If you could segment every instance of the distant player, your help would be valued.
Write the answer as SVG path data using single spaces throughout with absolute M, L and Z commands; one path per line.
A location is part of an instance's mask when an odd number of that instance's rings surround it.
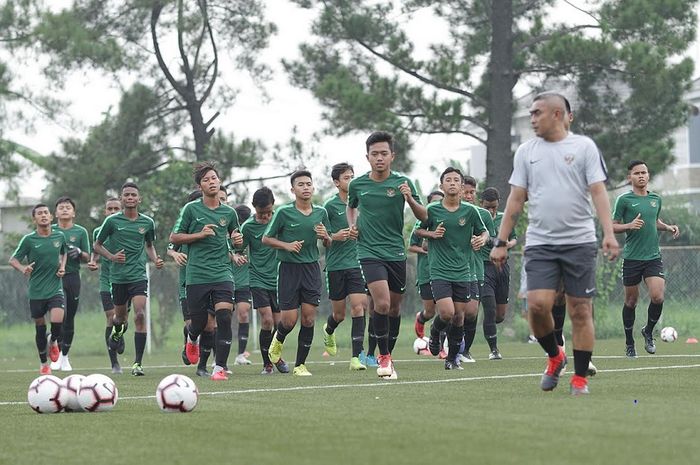
M 317 241 L 322 239 L 324 246 L 329 247 L 332 241 L 327 231 L 330 226 L 326 210 L 319 206 L 312 204 L 311 199 L 314 189 L 311 173 L 305 170 L 299 170 L 292 174 L 290 179 L 295 200 L 278 208 L 269 223 L 262 239 L 263 244 L 277 249 L 277 256 L 280 262 L 278 270 L 278 295 L 281 318 L 269 350 L 269 356 L 272 363 L 279 362 L 286 337 L 296 324 L 298 317 L 297 312 L 300 307 L 300 326 L 296 359 L 293 376 L 312 376 L 305 364 L 314 337 L 314 323 L 320 299 L 322 282 Z
M 623 281 L 625 292 L 625 300 L 622 312 L 622 316 L 626 342 L 626 355 L 631 358 L 637 358 L 633 335 L 636 307 L 639 296 L 639 285 L 643 278 L 647 287 L 650 300 L 647 313 L 647 323 L 640 331 L 644 339 L 646 352 L 653 355 L 656 351 L 653 330 L 661 315 L 663 307 L 665 287 L 665 275 L 659 247 L 658 231 L 667 231 L 672 233 L 674 240 L 680 236 L 679 226 L 666 224 L 659 217 L 663 205 L 660 195 L 648 189 L 650 175 L 646 162 L 639 160 L 634 160 L 629 163 L 627 180 L 631 183 L 632 190 L 617 197 L 613 214 L 613 228 L 616 233 L 625 233 L 626 239 L 623 251 Z
M 28 296 L 31 317 L 35 323 L 35 340 L 41 364 L 39 372 L 43 375 L 52 374 L 47 358 L 47 346 L 49 359 L 53 362 L 58 361 L 60 352 L 59 345 L 64 314 L 64 298 L 61 280 L 65 273 L 66 256 L 65 239 L 62 233 L 51 229 L 52 214 L 46 204 L 37 204 L 32 210 L 32 218 L 37 230 L 22 237 L 9 262 L 11 266 L 29 278 Z M 51 331 L 47 341 L 46 313 L 50 315 Z M 26 258 L 28 265 L 20 263 Z
M 251 365 L 252 363 L 246 356 L 246 351 L 249 334 L 249 321 L 251 305 L 250 277 L 249 272 L 249 264 L 246 256 L 242 254 L 235 254 L 232 262 L 234 279 L 234 295 L 235 309 L 238 321 L 238 351 L 234 361 L 234 365 Z M 235 207 L 240 223 L 243 224 L 251 215 L 251 211 L 249 207 L 245 205 L 239 205 Z
M 128 315 L 127 306 L 130 300 L 134 310 L 134 332 L 135 357 L 132 372 L 132 376 L 144 376 L 142 361 L 147 339 L 147 329 L 145 316 L 148 282 L 145 263 L 143 256 L 144 252 L 159 270 L 163 267 L 163 261 L 158 255 L 154 247 L 155 235 L 155 225 L 154 220 L 138 211 L 141 198 L 138 186 L 132 182 L 127 182 L 122 186 L 120 198 L 123 210 L 107 217 L 103 223 L 94 245 L 95 252 L 110 261 L 110 277 L 112 284 L 112 295 L 115 307 L 112 332 L 108 342 L 111 349 L 121 354 L 124 350 L 124 336 Z M 112 252 L 103 245 L 108 241 Z

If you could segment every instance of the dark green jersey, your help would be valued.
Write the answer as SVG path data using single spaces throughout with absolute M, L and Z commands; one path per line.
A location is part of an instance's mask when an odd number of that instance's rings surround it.
M 268 224 L 258 223 L 254 216 L 252 216 L 242 224 L 240 231 L 244 239 L 242 249 L 248 248 L 249 272 L 249 282 L 251 288 L 257 288 L 269 290 L 276 290 L 277 282 L 277 271 L 279 263 L 275 249 L 262 244 L 262 237 Z
M 652 260 L 661 257 L 659 246 L 658 230 L 656 224 L 660 214 L 662 204 L 661 197 L 654 192 L 649 191 L 647 196 L 639 196 L 630 191 L 617 196 L 613 213 L 613 219 L 623 224 L 632 222 L 637 215 L 641 213 L 641 218 L 644 222 L 643 227 L 638 230 L 626 230 L 625 242 L 623 252 L 623 259 L 640 260 Z
M 104 257 L 100 257 L 99 292 L 111 292 L 111 285 L 110 276 L 111 262 Z M 101 229 L 101 226 L 94 229 L 92 239 L 94 244 L 98 236 Z M 109 239 L 102 245 L 108 250 L 113 253 L 114 251 L 109 246 Z
M 483 211 L 486 211 L 489 215 L 490 222 L 487 220 L 485 220 L 485 224 L 489 232 L 489 235 L 493 240 L 498 234 L 501 222 L 502 223 L 503 213 L 498 211 L 495 218 L 491 216 L 489 211 L 479 207 L 479 211 L 483 219 Z M 479 254 L 484 262 L 490 261 L 490 253 L 492 249 L 492 245 L 486 244 L 480 249 Z M 514 230 L 509 236 L 508 240 L 516 238 Z
M 326 249 L 326 271 L 336 271 L 348 269 L 359 268 L 359 262 L 357 256 L 357 241 L 351 239 L 344 241 L 333 241 L 330 247 Z M 328 232 L 332 234 L 340 230 L 348 228 L 345 202 L 337 194 L 324 203 L 331 227 Z
M 427 208 L 428 217 L 425 223 L 425 229 L 433 231 L 442 223 L 445 230 L 444 237 L 436 239 L 429 239 L 429 251 L 428 256 L 430 267 L 430 277 L 432 281 L 438 279 L 453 282 L 461 282 L 470 281 L 470 262 L 471 240 L 473 235 L 479 235 L 486 229 L 477 209 L 472 205 L 462 201 L 454 211 L 448 210 L 440 201 L 429 204 Z
M 188 244 L 188 257 L 186 269 L 186 285 L 203 284 L 229 281 L 233 280 L 229 251 L 230 247 L 229 234 L 240 227 L 237 215 L 233 208 L 224 204 L 219 204 L 216 208 L 212 209 L 206 206 L 200 198 L 187 204 L 182 208 L 172 232 L 176 234 L 197 234 L 207 225 L 214 225 L 215 234 Z
M 424 253 L 417 253 L 416 281 L 416 285 L 419 286 L 430 282 L 430 272 L 428 255 Z M 409 245 L 422 247 L 423 239 L 417 235 L 415 231 L 421 228 L 421 222 L 417 221 L 415 224 L 409 240 Z
M 187 265 L 183 266 L 178 266 L 178 297 L 180 301 L 186 298 L 186 273 Z M 181 253 L 188 254 L 188 248 L 187 244 L 176 245 L 172 243 L 168 243 L 168 249 L 176 251 Z
M 72 227 L 65 229 L 60 228 L 58 224 L 53 224 L 52 229 L 63 233 L 65 238 L 67 251 L 75 247 L 79 248 L 90 255 L 91 251 L 89 237 L 87 230 L 82 226 L 75 224 Z M 81 256 L 74 259 L 67 257 L 65 269 L 66 274 L 73 273 L 78 273 L 80 269 Z
M 392 172 L 386 180 L 379 182 L 374 181 L 370 178 L 368 173 L 352 180 L 349 185 L 348 204 L 351 208 L 358 208 L 359 214 L 356 225 L 359 231 L 358 244 L 358 259 L 371 258 L 389 261 L 402 261 L 406 259 L 403 236 L 405 200 L 398 187 L 405 182 L 410 186 L 415 200 L 421 202 L 412 181 L 401 174 Z
M 115 253 L 123 249 L 126 257 L 126 263 L 112 262 L 110 266 L 110 280 L 112 284 L 127 284 L 147 280 L 146 262 L 143 258 L 146 243 L 152 244 L 155 240 L 155 224 L 152 218 L 140 213 L 132 220 L 126 217 L 123 212 L 118 212 L 107 217 L 103 223 L 96 239 L 103 245 L 109 238 L 110 252 Z
M 280 262 L 293 263 L 312 263 L 319 261 L 318 239 L 314 227 L 320 223 L 324 224 L 327 230 L 331 229 L 325 208 L 313 204 L 311 214 L 305 215 L 295 207 L 295 201 L 278 207 L 264 232 L 264 236 L 274 237 L 283 242 L 305 241 L 299 253 L 291 253 L 277 248 L 277 257 Z
M 484 265 L 483 261 L 489 259 L 489 255 L 484 253 L 483 246 L 479 251 L 475 251 L 470 247 L 469 249 L 471 256 L 470 262 L 472 274 L 472 281 L 477 281 L 482 282 L 484 279 Z M 484 225 L 490 236 L 495 236 L 495 228 L 493 219 L 489 211 L 478 206 L 474 206 L 476 209 Z
M 52 230 L 49 236 L 41 236 L 35 231 L 23 237 L 12 256 L 21 262 L 26 258 L 28 264 L 34 263 L 32 272 L 29 278 L 28 296 L 30 300 L 39 300 L 48 299 L 57 295 L 63 295 L 62 280 L 56 275 L 60 264 L 60 255 L 65 253 L 65 239 L 62 233 Z
M 250 264 L 246 262 L 243 266 L 238 266 L 232 262 L 231 264 L 234 282 L 235 289 L 239 289 L 248 288 L 250 285 Z

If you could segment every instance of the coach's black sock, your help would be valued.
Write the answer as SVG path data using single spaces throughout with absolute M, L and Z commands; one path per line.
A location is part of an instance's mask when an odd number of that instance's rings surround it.
M 497 346 L 496 308 L 496 301 L 494 296 L 481 296 L 481 302 L 483 309 L 483 322 L 482 324 L 484 336 L 488 344 L 491 351 L 493 351 Z
M 626 345 L 634 345 L 634 338 L 633 334 L 635 319 L 635 307 L 630 307 L 626 305 L 623 305 L 622 313 L 622 317 L 624 332 L 625 333 Z
M 648 309 L 648 316 L 647 323 L 645 329 L 647 334 L 651 334 L 654 328 L 661 316 L 663 307 L 663 302 L 656 304 L 650 302 Z
M 143 356 L 145 349 L 147 337 L 147 332 L 134 332 L 135 356 L 135 363 L 141 364 L 142 362 Z
M 291 328 L 287 329 L 283 324 L 281 320 L 277 325 L 277 329 L 274 337 L 280 342 L 284 343 L 287 335 L 293 328 Z
M 329 315 L 327 319 L 325 331 L 328 335 L 333 334 L 335 330 L 339 324 L 334 318 L 332 313 Z
M 208 313 L 204 311 L 200 311 L 192 315 L 191 314 L 190 323 L 188 327 L 188 338 L 194 343 L 204 330 L 206 327 L 209 318 Z
M 555 357 L 559 354 L 560 348 L 557 342 L 554 332 L 552 332 L 544 336 L 537 338 L 538 341 L 541 346 L 548 355 L 550 357 Z
M 389 355 L 388 341 L 389 321 L 388 315 L 384 314 L 375 313 L 374 320 L 374 329 L 376 337 L 377 343 L 378 348 L 381 355 Z
M 51 325 L 51 340 L 54 341 L 59 341 L 59 345 L 61 343 L 63 335 L 62 334 L 62 328 L 63 324 L 61 322 L 57 322 L 57 323 L 52 322 Z
M 203 331 L 200 338 L 200 356 L 198 366 L 199 369 L 203 368 L 206 369 L 209 358 L 216 341 L 216 335 L 215 331 Z
M 457 357 L 463 336 L 464 332 L 463 326 L 450 325 L 448 332 L 448 360 L 454 361 Z
M 566 304 L 557 304 L 555 303 L 552 308 L 552 314 L 554 322 L 554 329 L 555 337 L 559 346 L 564 346 L 563 328 L 566 314 Z
M 465 353 L 469 352 L 473 343 L 475 337 L 478 321 L 478 317 L 475 316 L 472 320 L 468 319 L 468 317 L 465 317 L 464 326 L 464 340 L 465 344 L 464 351 Z
M 377 345 L 377 340 L 374 325 L 374 317 L 370 315 L 368 323 L 368 346 L 367 355 L 374 355 Z
M 232 316 L 232 310 L 218 310 L 215 312 L 217 325 L 216 336 L 216 348 L 215 355 L 216 365 L 220 367 L 226 367 L 231 347 L 232 339 L 233 335 L 231 326 Z
M 35 341 L 41 363 L 44 364 L 47 362 L 47 325 L 35 325 Z
M 238 330 L 238 354 L 243 354 L 246 350 L 247 345 L 249 336 L 249 323 L 239 323 Z
M 352 357 L 358 357 L 360 353 L 363 349 L 364 335 L 364 317 L 352 317 L 351 335 L 352 345 Z
M 273 337 L 272 330 L 261 329 L 259 333 L 259 342 L 261 354 L 263 361 L 265 366 L 272 364 L 269 358 L 269 348 Z
M 295 366 L 299 366 L 305 363 L 307 357 L 311 347 L 313 339 L 314 333 L 314 326 L 309 326 L 309 327 L 301 325 L 298 336 L 298 342 L 297 353 L 296 357 Z
M 188 327 L 186 323 L 183 327 L 183 333 L 184 339 L 183 344 L 185 344 L 187 343 L 188 331 Z
M 592 357 L 592 351 L 585 351 L 573 349 L 574 362 L 575 374 L 582 377 L 586 377 L 587 376 L 589 364 Z
M 400 316 L 395 317 L 389 316 L 388 319 L 389 327 L 388 336 L 388 347 L 389 353 L 392 353 L 397 341 L 399 335 L 401 319 Z
M 118 360 L 116 351 L 111 350 L 107 344 L 107 346 L 108 353 L 110 360 L 112 366 L 117 365 L 118 361 Z M 111 334 L 112 330 L 112 326 L 107 326 L 105 329 L 105 343 L 108 344 L 108 340 Z

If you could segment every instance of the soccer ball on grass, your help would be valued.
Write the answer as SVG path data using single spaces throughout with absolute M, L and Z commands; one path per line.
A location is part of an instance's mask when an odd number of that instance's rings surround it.
M 183 413 L 192 411 L 196 407 L 198 400 L 198 390 L 192 379 L 186 376 L 178 374 L 171 374 L 163 379 L 159 384 L 156 391 L 156 398 L 158 405 L 163 412 L 181 412 Z
M 662 341 L 667 342 L 673 342 L 677 340 L 678 336 L 677 331 L 672 327 L 665 327 L 661 330 L 660 335 Z

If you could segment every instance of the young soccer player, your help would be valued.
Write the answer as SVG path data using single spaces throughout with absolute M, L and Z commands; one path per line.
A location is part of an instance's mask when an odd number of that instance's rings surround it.
M 236 358 L 234 360 L 234 365 L 250 365 L 253 363 L 246 357 L 246 351 L 249 334 L 249 320 L 251 305 L 250 276 L 249 273 L 249 263 L 246 256 L 242 254 L 235 254 L 232 262 L 235 288 L 234 295 L 235 308 L 238 321 L 238 350 Z M 251 211 L 249 207 L 245 205 L 237 205 L 235 209 L 241 224 L 248 220 L 251 215 Z

